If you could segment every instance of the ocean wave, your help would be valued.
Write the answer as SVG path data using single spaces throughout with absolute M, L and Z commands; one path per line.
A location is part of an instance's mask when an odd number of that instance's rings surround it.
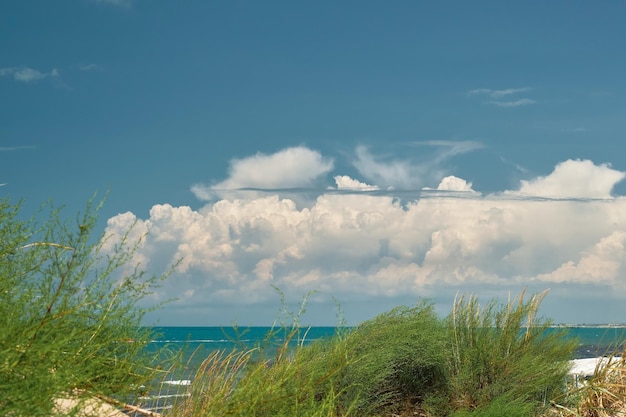
M 165 385 L 172 385 L 187 386 L 191 385 L 191 380 L 185 379 L 183 380 L 171 380 L 163 381 L 162 384 Z

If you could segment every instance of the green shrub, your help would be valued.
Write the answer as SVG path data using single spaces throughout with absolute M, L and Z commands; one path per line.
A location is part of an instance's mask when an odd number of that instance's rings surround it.
M 153 337 L 140 325 L 145 310 L 137 307 L 137 302 L 148 293 L 163 277 L 146 277 L 130 264 L 134 248 L 128 246 L 127 237 L 123 237 L 112 253 L 103 253 L 104 237 L 92 243 L 91 233 L 95 225 L 97 209 L 89 205 L 84 215 L 78 216 L 74 224 L 61 220 L 59 210 L 50 209 L 43 223 L 19 219 L 20 206 L 0 198 L 0 329 L 0 415 L 26 416 L 51 415 L 55 398 L 68 395 L 81 397 L 121 395 L 132 392 L 133 386 L 144 383 L 153 373 L 153 360 L 145 354 L 144 346 Z
M 370 415 L 374 413 L 397 411 L 408 403 L 416 403 L 433 393 L 441 390 L 447 383 L 446 363 L 448 354 L 446 350 L 446 331 L 443 321 L 437 317 L 432 306 L 427 303 L 420 303 L 415 308 L 400 307 L 361 324 L 346 337 L 346 352 L 353 358 L 343 372 L 344 401 L 348 403 L 356 402 L 360 415 Z
M 512 398 L 533 405 L 535 410 L 545 409 L 553 398 L 563 392 L 575 341 L 566 339 L 563 333 L 549 328 L 550 322 L 536 317 L 539 306 L 544 297 L 544 292 L 524 302 L 524 293 L 517 299 L 502 305 L 493 301 L 482 308 L 475 297 L 462 297 L 456 301 L 449 319 L 450 357 L 450 382 L 448 397 L 452 410 L 481 409 L 489 406 L 501 398 Z
M 463 297 L 456 301 L 451 315 L 445 319 L 438 318 L 429 302 L 421 302 L 415 308 L 399 307 L 362 324 L 348 332 L 304 346 L 289 344 L 291 340 L 300 338 L 302 330 L 296 327 L 278 329 L 286 335 L 285 342 L 272 358 L 257 351 L 212 355 L 194 380 L 191 398 L 178 406 L 172 415 L 187 417 L 224 415 L 269 417 L 274 416 L 368 416 L 419 415 L 431 417 L 494 416 L 531 416 L 543 413 L 553 398 L 563 392 L 570 359 L 575 343 L 548 327 L 548 322 L 536 319 L 537 308 L 544 295 L 534 296 L 526 303 L 521 295 L 519 300 L 502 305 L 492 302 L 481 308 L 475 297 Z

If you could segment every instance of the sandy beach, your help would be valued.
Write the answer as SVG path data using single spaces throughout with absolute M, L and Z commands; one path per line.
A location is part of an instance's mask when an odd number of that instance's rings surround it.
M 98 416 L 99 417 L 128 417 L 127 415 L 115 407 L 99 399 L 95 398 L 85 400 L 81 400 L 69 398 L 62 398 L 55 400 L 55 412 L 62 413 L 60 414 L 68 413 L 73 410 L 80 409 L 76 417 Z
M 102 399 L 98 398 L 81 399 L 73 398 L 60 398 L 55 401 L 55 413 L 65 414 L 74 411 L 78 411 L 75 417 L 128 417 L 128 414 L 124 413 L 121 409 L 149 417 L 161 417 L 161 414 L 147 410 L 128 404 L 118 403 L 117 407 Z M 110 399 L 111 403 L 117 401 Z

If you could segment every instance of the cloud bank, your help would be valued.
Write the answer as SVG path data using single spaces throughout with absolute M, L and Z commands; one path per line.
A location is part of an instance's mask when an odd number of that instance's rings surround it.
M 145 220 L 127 212 L 109 219 L 106 233 L 119 235 L 136 221 L 135 236 L 147 235 L 138 249 L 136 261 L 155 272 L 181 259 L 175 273 L 155 297 L 159 299 L 178 297 L 175 305 L 198 308 L 238 309 L 276 299 L 273 286 L 280 288 L 289 298 L 297 298 L 309 291 L 321 291 L 343 300 L 388 300 L 410 296 L 449 297 L 459 290 L 496 294 L 522 288 L 556 288 L 561 297 L 574 296 L 585 288 L 603 289 L 616 295 L 626 291 L 626 198 L 610 195 L 614 186 L 625 177 L 625 173 L 587 160 L 569 160 L 558 164 L 550 174 L 521 182 L 518 188 L 484 196 L 464 179 L 448 175 L 409 198 L 385 190 L 395 177 L 397 184 L 409 182 L 414 173 L 409 165 L 378 166 L 364 149 L 357 150 L 355 162 L 376 184 L 342 175 L 334 176 L 334 184 L 321 192 L 309 206 L 300 208 L 292 199 L 282 197 L 277 190 L 244 198 L 215 195 L 226 188 L 297 187 L 313 183 L 333 169 L 332 160 L 302 146 L 268 155 L 261 154 L 231 162 L 230 177 L 212 186 L 196 186 L 193 191 L 203 200 L 213 199 L 199 210 L 165 204 L 154 205 Z

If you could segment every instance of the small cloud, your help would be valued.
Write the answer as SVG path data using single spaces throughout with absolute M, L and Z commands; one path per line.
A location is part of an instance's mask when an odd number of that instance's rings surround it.
M 485 148 L 481 142 L 469 140 L 463 141 L 439 140 L 430 140 L 428 141 L 421 141 L 413 142 L 414 145 L 419 145 L 437 147 L 446 149 L 445 153 L 445 157 L 461 154 Z
M 486 95 L 492 98 L 497 99 L 504 97 L 508 95 L 520 93 L 529 91 L 531 89 L 528 87 L 524 87 L 522 88 L 513 88 L 498 90 L 489 89 L 485 88 L 481 88 L 468 91 L 467 95 Z
M 336 183 L 337 189 L 342 190 L 365 191 L 374 191 L 379 190 L 379 187 L 372 185 L 367 184 L 354 179 L 348 176 L 336 175 L 334 179 Z
M 81 65 L 78 67 L 80 71 L 92 71 L 100 69 L 100 68 L 101 67 L 96 64 L 87 64 L 85 65 Z
M 522 99 L 514 101 L 489 101 L 486 103 L 491 104 L 492 104 L 499 107 L 507 108 L 523 106 L 532 104 L 536 103 L 536 101 L 531 99 L 525 98 Z
M 28 149 L 35 149 L 35 146 L 27 145 L 23 146 L 0 146 L 0 152 L 12 151 Z
M 0 68 L 0 76 L 4 76 L 11 75 L 18 69 L 14 67 L 6 67 L 4 68 Z
M 489 97 L 494 100 L 487 101 L 486 103 L 505 108 L 517 107 L 536 103 L 536 101 L 528 98 L 524 98 L 517 100 L 505 101 L 499 100 L 510 95 L 527 92 L 532 89 L 529 87 L 524 87 L 522 88 L 512 88 L 497 90 L 484 88 L 474 89 L 467 92 L 467 95 L 472 96 L 480 95 Z
M 59 77 L 59 71 L 55 68 L 52 69 L 51 72 L 47 73 L 31 68 L 27 67 L 6 67 L 4 68 L 0 68 L 0 76 L 12 76 L 15 81 L 28 83 L 38 81 L 45 78 L 52 77 Z
M 500 160 L 505 164 L 513 167 L 518 171 L 524 174 L 528 174 L 529 170 L 523 166 L 515 162 L 511 161 L 510 161 L 502 156 L 500 156 Z
M 235 159 L 230 162 L 229 178 L 216 184 L 209 186 L 198 184 L 192 186 L 191 190 L 199 200 L 211 200 L 217 195 L 221 195 L 225 192 L 247 188 L 264 189 L 285 189 L 311 186 L 320 177 L 332 170 L 334 160 L 323 157 L 319 152 L 300 146 L 285 149 L 270 155 L 259 153 L 253 156 L 242 159 Z
M 461 178 L 454 176 L 448 176 L 443 178 L 439 185 L 438 184 L 437 190 L 444 191 L 454 191 L 471 192 L 475 192 L 472 188 L 472 183 L 465 180 Z

